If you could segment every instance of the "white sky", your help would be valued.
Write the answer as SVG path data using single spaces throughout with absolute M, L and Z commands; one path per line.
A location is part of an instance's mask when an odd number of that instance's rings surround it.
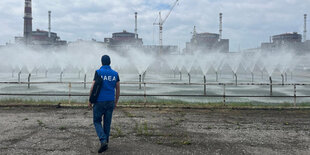
M 297 32 L 302 34 L 303 30 L 303 14 L 306 13 L 310 16 L 310 0 L 180 0 L 179 4 L 175 8 L 164 25 L 163 40 L 164 44 L 169 44 L 178 45 L 184 48 L 186 42 L 190 40 L 193 26 L 196 25 L 198 33 L 203 32 L 209 32 L 218 33 L 219 18 L 218 16 L 219 12 L 223 12 L 223 38 L 230 38 L 230 51 L 237 51 L 240 44 L 241 49 L 259 47 L 261 42 L 269 41 L 269 36 L 287 32 Z M 155 43 L 158 44 L 158 26 L 153 26 L 153 22 L 161 9 L 164 17 L 169 10 L 169 5 L 173 4 L 175 0 L 32 0 L 33 10 L 33 30 L 38 29 L 47 30 L 48 24 L 47 13 L 48 9 L 52 11 L 52 31 L 58 33 L 62 40 L 73 41 L 80 39 L 89 40 L 93 38 L 102 42 L 106 38 L 111 36 L 113 32 L 120 32 L 125 29 L 130 32 L 134 32 L 134 12 L 138 12 L 138 29 L 139 37 L 142 37 L 144 44 L 153 44 L 153 38 L 155 39 Z M 24 0 L 0 0 L 0 46 L 10 41 L 14 43 L 14 36 L 22 36 L 23 32 L 23 14 Z M 309 28 L 310 22 L 307 27 Z

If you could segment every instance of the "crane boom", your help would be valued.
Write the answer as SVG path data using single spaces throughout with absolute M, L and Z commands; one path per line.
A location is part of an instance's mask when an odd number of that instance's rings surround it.
M 164 23 L 167 19 L 176 5 L 178 2 L 178 0 L 176 0 L 174 4 L 172 6 L 169 12 L 163 20 L 162 23 L 163 25 Z
M 180 0 L 176 0 L 172 6 L 170 10 L 163 20 L 162 20 L 161 16 L 161 12 L 159 12 L 159 16 L 158 23 L 153 23 L 153 25 L 159 25 L 159 43 L 161 47 L 163 45 L 162 41 L 162 37 L 163 25 L 171 13 L 174 8 L 178 2 Z M 157 17 L 155 20 L 156 22 Z

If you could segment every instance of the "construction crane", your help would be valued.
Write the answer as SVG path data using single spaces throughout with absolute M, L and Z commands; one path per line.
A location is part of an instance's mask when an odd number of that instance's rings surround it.
M 163 42 L 162 37 L 163 29 L 163 25 L 171 13 L 174 7 L 175 7 L 179 0 L 176 0 L 172 6 L 169 12 L 165 17 L 163 20 L 161 17 L 161 12 L 159 12 L 159 16 L 158 23 L 153 23 L 153 25 L 159 25 L 159 43 L 162 48 Z M 156 19 L 155 20 L 156 22 Z

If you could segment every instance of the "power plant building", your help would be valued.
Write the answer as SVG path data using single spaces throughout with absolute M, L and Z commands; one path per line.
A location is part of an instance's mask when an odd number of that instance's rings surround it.
M 188 41 L 186 44 L 186 47 L 184 51 L 185 53 L 190 54 L 194 53 L 198 51 L 205 52 L 225 52 L 223 53 L 229 52 L 229 39 L 220 39 L 220 34 L 212 33 L 196 33 L 194 29 L 194 34 L 193 34 L 191 39 L 189 43 Z
M 277 35 L 272 36 L 272 42 L 271 39 L 269 43 L 262 43 L 261 46 L 261 50 L 265 52 L 273 52 L 285 50 L 292 50 L 296 52 L 297 53 L 302 53 L 309 52 L 310 50 L 310 40 L 304 40 L 306 41 L 302 42 L 302 35 L 297 33 L 298 32 L 295 32 L 291 33 L 285 33 Z
M 50 47 L 57 46 L 66 46 L 67 42 L 63 40 L 62 41 L 58 35 L 57 37 L 57 33 L 51 32 L 51 11 L 48 11 L 48 31 L 45 31 L 37 29 L 36 31 L 32 31 L 32 7 L 31 0 L 25 0 L 24 17 L 24 33 L 23 37 L 15 37 L 15 43 L 20 44 L 24 44 L 28 46 L 40 46 L 47 47 L 52 46 Z

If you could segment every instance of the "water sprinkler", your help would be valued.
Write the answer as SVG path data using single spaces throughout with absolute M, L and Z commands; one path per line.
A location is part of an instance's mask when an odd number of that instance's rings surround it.
M 264 75 L 263 71 L 261 71 L 262 79 L 263 80 Z
M 191 76 L 189 72 L 188 75 L 189 85 L 191 82 Z
M 272 96 L 272 77 L 271 76 L 269 77 L 270 83 L 270 96 Z
M 180 70 L 179 74 L 180 76 L 180 80 L 182 80 L 182 72 Z
M 235 74 L 232 70 L 233 75 L 232 73 L 232 78 L 234 79 L 235 78 Z
M 238 74 L 234 73 L 235 80 L 235 84 L 237 87 L 237 75 Z
M 291 81 L 293 78 L 293 73 L 291 71 Z
M 175 72 L 175 70 L 173 70 L 174 78 L 176 77 Z
M 252 71 L 251 73 L 251 78 L 252 84 L 254 81 L 254 75 Z
M 30 89 L 30 83 L 31 73 L 29 73 L 28 78 L 28 89 Z
M 84 89 L 86 89 L 86 78 L 87 76 L 85 72 L 84 79 Z
M 287 73 L 285 71 L 285 82 L 287 82 Z
M 12 79 L 14 76 L 14 70 L 12 70 Z
M 47 78 L 48 69 L 47 71 L 46 69 L 45 74 L 45 78 Z
M 215 74 L 216 72 L 216 82 L 218 82 L 218 72 L 216 70 Z
M 144 84 L 146 74 L 146 70 L 142 75 L 142 81 Z
M 141 74 L 139 74 L 139 89 L 141 89 L 141 84 L 142 78 Z
M 60 75 L 60 82 L 62 82 L 63 72 L 61 72 Z
M 203 78 L 204 82 L 204 95 L 206 95 L 206 78 L 205 74 Z
M 22 82 L 21 81 L 21 77 L 20 79 L 21 75 L 21 71 L 19 71 L 18 76 L 18 83 Z
M 285 75 L 281 74 L 282 81 L 282 85 L 284 85 L 284 76 Z
M 78 73 L 78 77 L 80 80 L 80 75 L 81 71 L 80 69 Z

